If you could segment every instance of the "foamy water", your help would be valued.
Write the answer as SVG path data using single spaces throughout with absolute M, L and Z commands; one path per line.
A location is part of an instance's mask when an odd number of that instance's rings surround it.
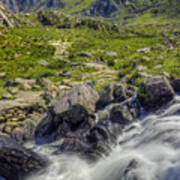
M 118 140 L 118 145 L 112 147 L 112 151 L 109 156 L 101 158 L 99 161 L 94 164 L 88 164 L 85 160 L 81 159 L 77 156 L 72 156 L 63 154 L 61 155 L 51 155 L 52 150 L 45 146 L 35 147 L 35 151 L 44 155 L 51 161 L 48 167 L 37 174 L 28 178 L 28 180 L 180 180 L 180 97 L 176 96 L 176 102 L 159 114 L 150 115 L 139 121 L 132 124 L 123 131 Z

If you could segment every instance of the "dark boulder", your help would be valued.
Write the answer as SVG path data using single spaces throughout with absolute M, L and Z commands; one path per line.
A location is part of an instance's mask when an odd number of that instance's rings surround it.
M 44 160 L 40 157 L 34 153 L 26 149 L 11 139 L 0 135 L 0 176 L 1 176 L 8 180 L 18 180 L 19 178 L 32 172 L 42 168 L 46 164 Z
M 106 122 L 97 124 L 86 132 L 82 134 L 76 134 L 76 136 L 72 136 L 67 138 L 64 138 L 60 143 L 60 141 L 55 144 L 58 148 L 58 152 L 73 153 L 79 154 L 79 155 L 84 157 L 90 160 L 96 160 L 101 157 L 105 154 L 107 155 L 110 152 L 112 143 L 115 143 L 118 135 L 121 130 L 120 126 L 116 124 L 113 124 L 109 121 Z
M 102 109 L 106 106 L 113 103 L 117 103 L 122 102 L 130 97 L 135 96 L 136 94 L 136 89 L 133 87 L 126 84 L 117 84 L 111 83 L 103 88 L 100 92 L 100 98 L 98 102 L 97 103 L 97 109 Z
M 133 97 L 128 99 L 122 103 L 117 104 L 113 104 L 110 109 L 110 120 L 111 122 L 115 122 L 123 126 L 130 124 L 133 121 L 140 116 L 141 112 L 141 107 L 139 102 L 137 98 L 135 97 Z
M 172 81 L 170 82 L 175 92 L 180 92 L 180 79 L 172 79 L 174 80 L 170 80 Z
M 139 92 L 139 99 L 142 106 L 148 111 L 155 109 L 156 109 L 169 102 L 174 98 L 175 94 L 173 89 L 169 82 L 165 77 L 161 76 L 153 76 L 146 78 L 142 84 L 141 83 L 141 88 Z

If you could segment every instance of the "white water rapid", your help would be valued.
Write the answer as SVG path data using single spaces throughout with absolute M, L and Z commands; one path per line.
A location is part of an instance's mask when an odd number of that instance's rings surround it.
M 112 148 L 112 151 L 110 155 L 102 158 L 94 164 L 89 164 L 83 160 L 75 156 L 63 155 L 51 155 L 51 150 L 43 146 L 34 148 L 37 152 L 46 155 L 50 159 L 51 163 L 46 170 L 28 178 L 28 180 L 180 180 L 180 97 L 176 96 L 176 102 L 159 114 L 152 114 L 132 124 L 124 130 L 124 132 L 119 136 L 118 145 Z

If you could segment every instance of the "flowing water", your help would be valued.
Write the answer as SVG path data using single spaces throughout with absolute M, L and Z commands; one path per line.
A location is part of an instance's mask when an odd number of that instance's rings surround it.
M 176 102 L 160 113 L 150 115 L 132 124 L 124 130 L 118 139 L 118 145 L 112 147 L 112 151 L 109 156 L 103 157 L 97 162 L 94 164 L 89 164 L 76 156 L 64 155 L 51 155 L 51 150 L 44 147 L 36 147 L 35 150 L 40 153 L 46 155 L 50 159 L 51 163 L 46 170 L 28 178 L 28 180 L 180 180 L 180 97 L 176 96 Z

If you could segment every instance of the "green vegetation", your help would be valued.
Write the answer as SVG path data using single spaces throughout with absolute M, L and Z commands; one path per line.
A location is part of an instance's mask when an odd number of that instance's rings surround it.
M 22 21 L 33 22 L 31 26 L 27 26 L 12 28 L 0 28 L 0 73 L 5 71 L 6 77 L 0 80 L 0 87 L 3 87 L 8 80 L 12 80 L 18 77 L 29 79 L 36 79 L 41 77 L 45 77 L 55 82 L 59 81 L 63 83 L 71 84 L 82 81 L 93 81 L 98 90 L 107 83 L 114 81 L 118 81 L 124 78 L 128 79 L 136 84 L 140 84 L 141 80 L 141 76 L 139 72 L 143 72 L 151 74 L 163 74 L 165 71 L 174 77 L 180 77 L 180 23 L 178 19 L 167 20 L 162 17 L 153 18 L 146 13 L 135 20 L 131 19 L 126 25 L 118 27 L 114 25 L 97 20 L 89 19 L 82 19 L 71 17 L 55 11 L 45 11 L 26 16 L 22 16 Z M 65 70 L 71 73 L 71 77 L 58 76 L 56 74 Z M 1 95 L 7 90 L 0 88 Z M 41 64 L 45 61 L 45 65 Z

